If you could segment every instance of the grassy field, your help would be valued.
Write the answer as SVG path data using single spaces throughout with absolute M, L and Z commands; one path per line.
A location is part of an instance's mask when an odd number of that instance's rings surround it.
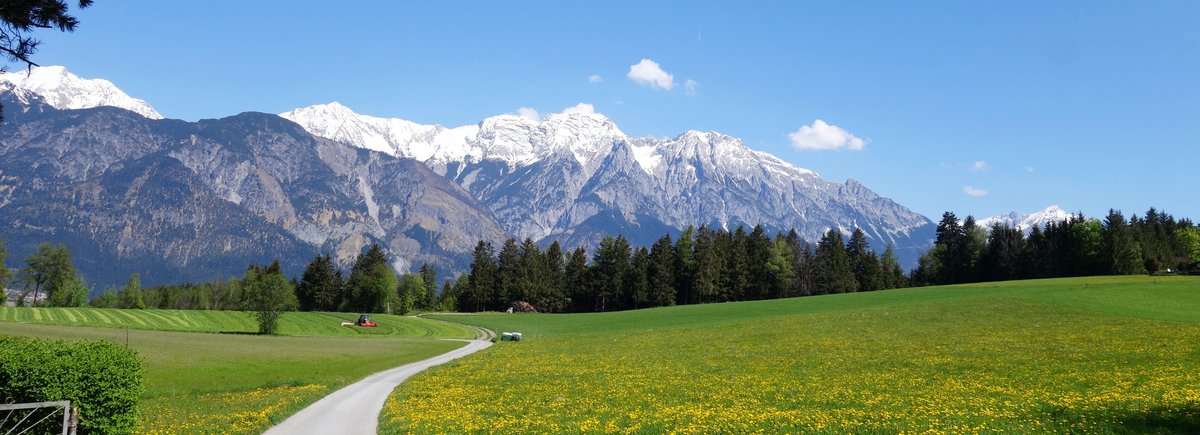
M 1008 282 L 583 315 L 509 315 L 445 316 L 448 320 L 525 333 L 525 342 L 502 343 L 486 352 L 432 369 L 401 385 L 390 398 L 381 419 L 381 432 L 659 432 L 928 433 L 1194 433 L 1200 431 L 1200 279 L 1193 277 L 1150 278 L 1142 276 Z
M 340 320 L 357 315 L 333 313 L 289 313 L 284 318 L 284 332 L 303 336 L 259 336 L 242 333 L 256 328 L 245 313 L 150 310 L 145 311 L 96 309 L 36 309 L 23 308 L 1 310 L 0 334 L 65 339 L 101 339 L 131 346 L 144 360 L 146 388 L 139 411 L 141 425 L 137 433 L 257 433 L 340 387 L 378 371 L 437 355 L 461 346 L 461 342 L 434 340 L 430 337 L 458 338 L 475 336 L 471 328 L 435 321 L 395 316 L 372 316 L 380 325 L 379 329 L 339 327 Z M 26 319 L 50 323 L 104 324 L 109 328 L 16 323 L 9 319 Z M 198 331 L 224 331 L 230 334 L 154 331 L 135 328 L 185 329 L 188 324 Z M 337 336 L 357 332 L 376 331 L 374 335 L 360 337 Z M 113 328 L 129 324 L 130 329 Z
M 259 329 L 252 313 L 237 311 L 168 310 L 151 309 L 141 310 L 81 308 L 28 308 L 0 307 L 0 323 L 9 322 L 40 324 L 189 332 L 254 333 Z M 284 335 L 309 336 L 338 336 L 377 335 L 416 338 L 472 338 L 475 334 L 473 330 L 455 324 L 428 321 L 409 317 L 381 314 L 372 314 L 371 319 L 380 325 L 375 328 L 360 328 L 340 326 L 341 322 L 352 322 L 359 317 L 353 313 L 287 312 L 279 320 L 279 334 Z

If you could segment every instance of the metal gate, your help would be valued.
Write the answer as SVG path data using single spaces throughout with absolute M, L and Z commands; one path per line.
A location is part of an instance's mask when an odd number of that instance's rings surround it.
M 0 434 L 7 435 L 23 435 L 39 427 L 44 428 L 53 427 L 56 420 L 48 420 L 61 412 L 61 435 L 74 435 L 75 419 L 69 401 L 54 401 L 52 402 L 42 402 L 15 404 L 0 404 L 0 414 L 4 414 L 0 420 Z

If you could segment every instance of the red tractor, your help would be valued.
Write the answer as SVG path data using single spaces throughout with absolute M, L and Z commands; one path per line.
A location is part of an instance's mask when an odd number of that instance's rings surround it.
M 357 321 L 353 324 L 360 327 L 377 327 L 376 323 L 370 320 L 367 314 L 361 314 Z

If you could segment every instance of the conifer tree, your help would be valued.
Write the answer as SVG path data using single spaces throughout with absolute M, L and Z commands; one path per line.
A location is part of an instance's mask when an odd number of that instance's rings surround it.
M 649 288 L 649 305 L 654 306 L 665 306 L 674 305 L 676 301 L 676 295 L 674 271 L 674 256 L 672 252 L 672 243 L 669 235 L 665 235 L 652 245 L 649 255 L 649 267 L 648 272 Z
M 750 288 L 750 274 L 749 265 L 750 261 L 747 251 L 747 234 L 742 226 L 738 226 L 733 233 L 725 232 L 717 232 L 717 248 L 716 255 L 723 257 L 722 284 L 718 290 L 717 301 L 721 302 L 745 300 Z
M 858 290 L 858 284 L 854 276 L 841 234 L 834 229 L 829 229 L 817 244 L 815 256 L 815 277 L 814 281 L 819 294 L 854 292 Z
M 600 243 L 592 261 L 591 280 L 596 299 L 595 311 L 606 311 L 622 309 L 622 304 L 627 288 L 627 278 L 629 274 L 631 249 L 627 240 L 622 236 L 615 237 L 607 236 Z
M 506 309 L 513 301 L 524 300 L 525 287 L 522 282 L 520 249 L 513 238 L 508 238 L 498 254 L 497 263 L 497 290 L 488 304 L 494 309 L 499 310 Z
M 377 244 L 372 244 L 368 249 L 357 257 L 343 291 L 344 298 L 339 307 L 339 311 L 380 312 L 389 294 L 393 292 L 396 280 L 393 272 L 387 262 L 386 256 Z M 388 285 L 386 275 L 390 275 L 391 289 L 387 289 Z
M 301 279 L 296 288 L 299 303 L 301 311 L 332 311 L 338 308 L 339 296 L 342 292 L 342 284 L 340 273 L 336 268 L 330 255 L 317 255 L 306 267 Z
M 983 277 L 990 280 L 1000 281 L 1017 279 L 1021 277 L 1021 256 L 1026 250 L 1024 236 L 1022 230 L 998 223 L 993 225 L 990 231 L 987 249 L 984 256 L 983 262 L 986 273 Z
M 891 289 L 907 287 L 907 280 L 895 254 L 893 245 L 888 244 L 883 255 L 880 260 L 880 264 L 883 277 L 883 289 Z
M 1101 250 L 1104 261 L 1108 263 L 1111 273 L 1121 275 L 1141 274 L 1145 272 L 1140 245 L 1134 236 L 1131 229 L 1120 211 L 1110 209 L 1103 225 Z
M 856 228 L 852 233 L 846 247 L 846 252 L 851 265 L 851 268 L 858 283 L 860 291 L 869 291 L 878 289 L 877 276 L 878 269 L 877 258 L 871 258 L 873 254 L 869 249 L 869 245 L 865 235 L 861 228 Z
M 673 249 L 674 253 L 674 269 L 673 274 L 675 278 L 677 294 L 676 302 L 680 304 L 690 304 L 697 300 L 694 289 L 696 268 L 696 260 L 694 244 L 697 232 L 694 226 L 690 225 L 682 231 Z
M 564 283 L 566 291 L 570 298 L 570 305 L 575 312 L 591 311 L 596 304 L 596 298 L 589 281 L 589 272 L 586 251 L 580 247 L 572 251 L 564 268 Z
M 489 305 L 496 298 L 492 295 L 497 292 L 497 267 L 492 244 L 483 241 L 479 241 L 473 252 L 473 258 L 470 275 L 466 283 L 468 287 L 461 297 L 459 301 L 461 311 L 484 311 L 490 309 L 500 309 Z
M 686 303 L 690 304 L 716 302 L 720 285 L 723 263 L 717 247 L 716 233 L 703 226 L 697 230 L 694 245 L 695 265 L 691 288 L 692 290 Z
M 633 253 L 630 266 L 626 280 L 628 302 L 625 304 L 627 308 L 636 309 L 649 307 L 650 295 L 650 285 L 648 276 L 650 263 L 648 251 L 643 247 L 638 247 Z
M 545 312 L 561 312 L 567 309 L 568 299 L 565 288 L 565 269 L 564 254 L 559 243 L 554 240 L 543 254 L 543 259 L 544 285 L 540 300 L 533 304 Z
M 544 301 L 548 299 L 548 286 L 545 267 L 546 265 L 539 247 L 530 238 L 526 238 L 519 247 L 519 257 L 517 269 L 518 280 L 515 287 L 516 293 L 511 299 L 529 302 L 540 311 L 546 311 L 546 307 L 540 306 L 532 301 Z
M 419 309 L 426 310 L 432 310 L 436 302 L 437 276 L 437 271 L 435 267 L 427 263 L 423 263 L 418 272 L 421 278 L 425 291 L 415 302 L 414 306 Z

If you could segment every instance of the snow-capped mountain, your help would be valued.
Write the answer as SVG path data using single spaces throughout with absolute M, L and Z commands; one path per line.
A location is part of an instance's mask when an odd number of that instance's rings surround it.
M 57 109 L 78 109 L 108 106 L 123 108 L 134 112 L 151 119 L 163 119 L 161 115 L 144 100 L 131 97 L 118 88 L 112 83 L 103 79 L 86 79 L 78 77 L 61 66 L 46 66 L 21 69 L 0 74 L 0 82 L 8 83 L 17 89 L 25 90 L 39 95 L 51 106 Z
M 989 228 L 995 224 L 999 224 L 1014 228 L 1019 229 L 1028 234 L 1034 226 L 1043 227 L 1048 223 L 1062 221 L 1069 218 L 1071 214 L 1062 209 L 1057 205 L 1052 205 L 1042 210 L 1026 214 L 1022 214 L 1015 212 L 985 218 L 977 220 L 977 225 L 984 228 Z
M 417 161 L 361 149 L 312 135 L 296 124 L 274 115 L 250 112 L 223 118 L 198 121 L 154 120 L 117 107 L 57 110 L 36 94 L 12 88 L 0 90 L 6 118 L 0 125 L 0 233 L 15 258 L 24 258 L 43 242 L 66 243 L 73 250 L 80 272 L 99 288 L 120 284 L 136 271 L 148 285 L 185 281 L 196 282 L 240 274 L 250 262 L 264 264 L 278 258 L 289 275 L 296 275 L 316 253 L 330 254 L 345 267 L 370 243 L 382 245 L 396 271 L 407 271 L 427 262 L 445 273 L 463 270 L 477 241 L 501 242 L 509 236 L 483 205 L 464 189 Z
M 512 169 L 536 162 L 559 150 L 568 150 L 582 164 L 594 160 L 606 151 L 612 140 L 627 138 L 608 118 L 596 113 L 587 105 L 551 115 L 540 121 L 512 114 L 499 115 L 485 119 L 478 124 L 449 128 L 438 125 L 424 125 L 397 118 L 382 118 L 358 114 L 341 104 L 335 102 L 293 110 L 279 115 L 301 125 L 312 134 L 395 156 L 412 158 L 442 169 L 449 163 L 476 163 L 486 160 L 502 162 Z
M 602 235 L 622 232 L 637 242 L 649 243 L 659 236 L 695 223 L 724 228 L 761 224 L 773 230 L 796 229 L 813 241 L 830 227 L 847 233 L 860 226 L 874 239 L 876 249 L 888 244 L 915 252 L 925 248 L 931 221 L 879 195 L 852 180 L 842 184 L 825 181 L 815 172 L 792 165 L 772 155 L 750 149 L 739 139 L 715 132 L 688 131 L 672 138 L 629 137 L 611 120 L 584 103 L 538 120 L 511 114 L 489 117 L 474 125 L 451 128 L 361 115 L 333 102 L 281 114 L 316 135 L 345 143 L 424 161 L 433 170 L 458 183 L 490 207 L 506 230 L 521 238 L 564 241 L 570 244 L 594 244 Z

